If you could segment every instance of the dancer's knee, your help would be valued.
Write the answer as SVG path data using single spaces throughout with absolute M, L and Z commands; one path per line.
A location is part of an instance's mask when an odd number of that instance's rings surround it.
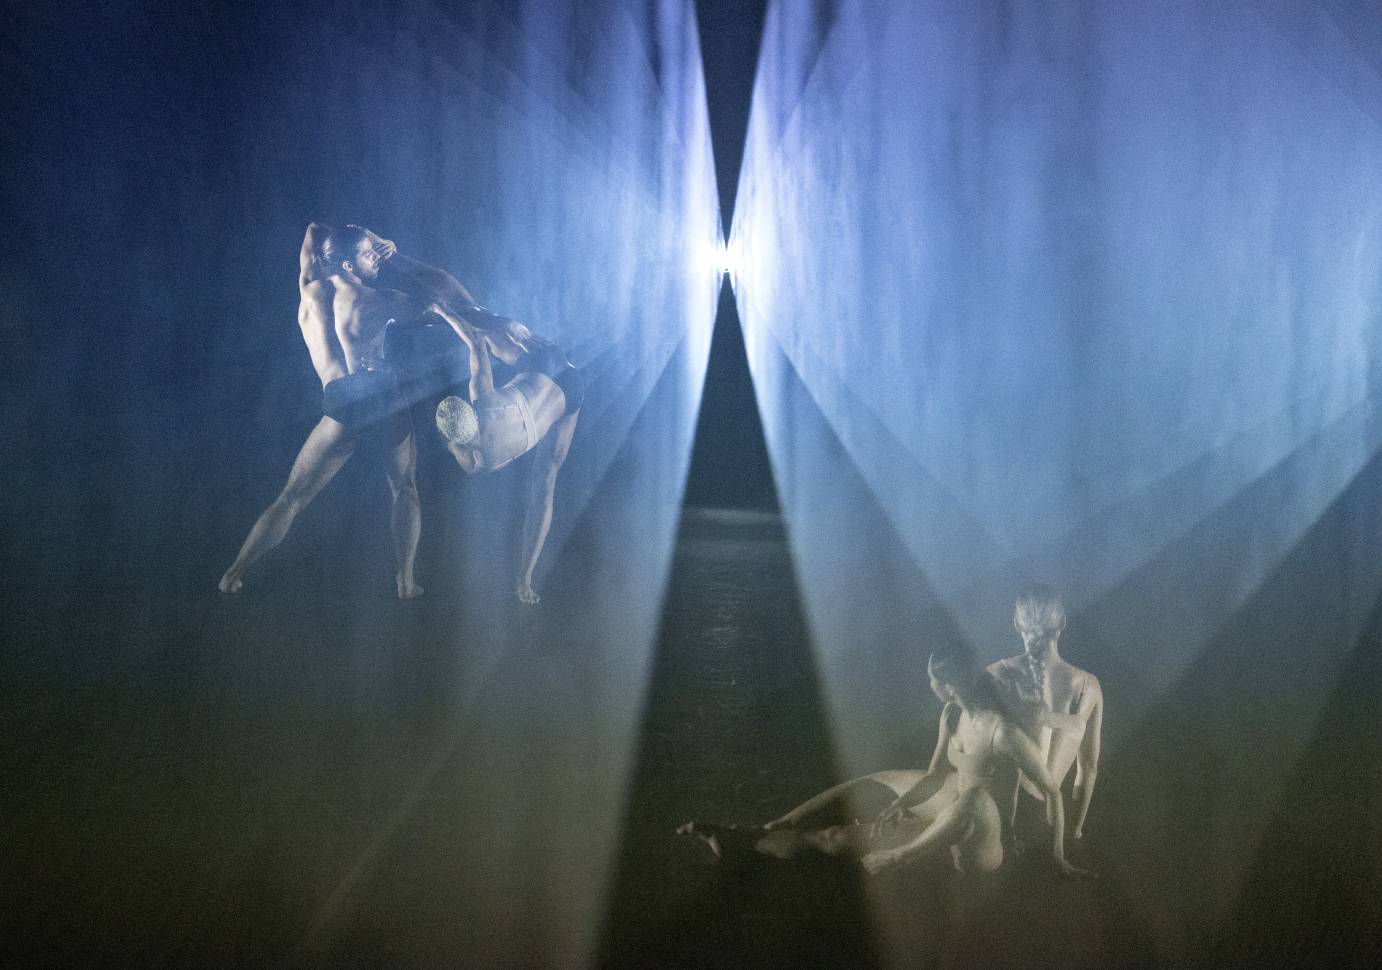
M 416 477 L 413 473 L 399 477 L 390 477 L 390 483 L 394 502 L 410 502 L 417 503 L 419 499 Z
M 302 493 L 296 490 L 285 490 L 274 501 L 266 511 L 266 516 L 291 520 L 305 508 L 308 500 Z
M 533 476 L 531 480 L 533 494 L 539 497 L 547 496 L 553 493 L 558 479 L 559 467 L 553 465 L 544 469 L 538 474 Z
M 835 856 L 847 853 L 854 847 L 853 833 L 849 825 L 837 825 L 817 830 L 806 835 L 805 840 L 821 852 L 827 855 Z

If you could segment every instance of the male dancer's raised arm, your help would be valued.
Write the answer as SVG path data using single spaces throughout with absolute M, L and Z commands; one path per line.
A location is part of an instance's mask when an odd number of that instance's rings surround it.
M 318 254 L 322 243 L 332 230 L 327 226 L 313 222 L 307 228 L 299 255 L 299 283 L 300 301 L 298 311 L 298 322 L 315 370 L 323 386 L 346 375 L 348 371 L 345 354 L 335 331 L 333 315 L 333 302 L 335 290 L 329 279 L 329 273 L 320 260 Z
M 299 255 L 299 284 L 300 290 L 313 281 L 324 279 L 330 274 L 320 260 L 319 255 L 322 244 L 332 231 L 331 227 L 316 222 L 308 224 Z

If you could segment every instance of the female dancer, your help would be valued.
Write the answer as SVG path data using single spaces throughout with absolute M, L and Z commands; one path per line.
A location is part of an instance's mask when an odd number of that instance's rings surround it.
M 1096 780 L 1100 749 L 1103 709 L 1102 689 L 1096 676 L 1065 661 L 1059 656 L 1058 643 L 1066 624 L 1066 611 L 1058 594 L 1043 586 L 1030 586 L 1018 596 L 1014 613 L 1014 625 L 1024 644 L 1024 654 L 993 663 L 988 670 L 998 685 L 1006 708 L 1011 711 L 1024 731 L 1040 746 L 1044 765 L 1057 785 L 1062 785 L 1073 764 L 1076 769 L 1074 784 L 1075 812 L 1073 838 L 1081 839 Z M 1018 795 L 1018 779 L 1011 777 L 997 797 L 1009 824 L 1015 819 Z M 1021 785 L 1037 798 L 1044 796 L 1025 778 Z M 1047 821 L 1054 825 L 1054 814 L 1048 806 Z
M 1052 856 L 1066 874 L 1085 874 L 1064 859 L 1063 809 L 1060 793 L 1032 740 L 1003 712 L 994 680 L 961 653 L 933 654 L 928 664 L 932 691 L 944 702 L 937 745 L 927 771 L 884 771 L 834 787 L 763 827 L 749 829 L 690 821 L 678 831 L 702 837 L 718 855 L 734 844 L 787 860 L 804 851 L 858 857 L 867 870 L 874 873 L 903 865 L 942 848 L 949 848 L 956 869 L 966 872 L 992 872 L 1003 860 L 1002 826 L 998 809 L 989 787 L 1005 768 L 1022 770 L 1046 792 L 1058 823 L 1053 829 Z M 813 827 L 810 820 L 824 809 L 881 784 L 897 796 L 870 824 L 857 819 L 842 825 Z

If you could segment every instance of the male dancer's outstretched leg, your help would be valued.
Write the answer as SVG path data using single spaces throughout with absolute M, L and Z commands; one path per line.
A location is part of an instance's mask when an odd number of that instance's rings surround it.
M 313 429 L 297 456 L 283 491 L 259 517 L 246 539 L 236 559 L 223 575 L 217 587 L 224 593 L 239 593 L 242 587 L 242 575 L 251 564 L 282 541 L 296 516 L 341 469 L 355 448 L 355 436 L 333 418 L 324 416 Z

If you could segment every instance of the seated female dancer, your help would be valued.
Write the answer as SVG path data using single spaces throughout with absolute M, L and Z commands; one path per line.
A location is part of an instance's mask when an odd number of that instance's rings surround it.
M 1060 657 L 1057 644 L 1066 625 L 1066 611 L 1058 594 L 1043 586 L 1030 586 L 1017 597 L 1013 623 L 1024 643 L 1024 654 L 993 663 L 988 670 L 998 685 L 1005 705 L 1028 735 L 1040 746 L 1044 764 L 1056 785 L 1062 785 L 1073 764 L 1076 769 L 1074 784 L 1075 805 L 1073 838 L 1081 839 L 1096 780 L 1100 749 L 1103 707 L 1101 684 L 1094 675 L 1070 664 Z M 1018 801 L 1019 776 L 1010 776 L 995 794 L 1010 826 L 1014 820 Z M 1044 796 L 1024 777 L 1021 785 L 1037 798 Z M 1047 821 L 1054 824 L 1054 815 L 1048 806 Z
M 525 326 L 472 307 L 463 318 L 446 307 L 434 307 L 466 344 L 470 353 L 470 402 L 454 395 L 443 399 L 436 410 L 437 425 L 453 457 L 466 473 L 501 470 L 528 451 L 538 449 L 531 475 L 523 538 L 522 571 L 515 593 L 523 603 L 534 604 L 540 600 L 532 585 L 536 566 L 551 525 L 556 478 L 568 454 L 583 399 L 583 378 L 556 345 L 532 334 Z M 492 371 L 492 353 L 514 366 L 519 372 L 504 386 L 495 387 Z M 478 328 L 470 319 L 473 314 L 486 317 Z
M 955 867 L 962 872 L 992 872 L 1003 860 L 1000 815 L 988 786 L 1004 767 L 1013 766 L 1028 774 L 1048 793 L 1056 818 L 1063 821 L 1060 791 L 1044 767 L 1037 746 L 1002 712 L 995 683 L 963 653 L 933 654 L 928 664 L 932 691 L 944 702 L 937 745 L 927 771 L 884 771 L 839 785 L 817 796 L 778 819 L 756 829 L 689 822 L 677 831 L 702 837 L 718 855 L 735 845 L 787 860 L 804 851 L 858 857 L 867 870 L 875 873 L 899 866 L 943 848 L 950 848 Z M 824 809 L 882 784 L 896 796 L 871 824 L 856 819 L 844 825 L 812 827 L 811 822 Z M 1053 830 L 1052 853 L 1057 865 L 1068 874 L 1085 874 L 1064 859 L 1063 823 Z

